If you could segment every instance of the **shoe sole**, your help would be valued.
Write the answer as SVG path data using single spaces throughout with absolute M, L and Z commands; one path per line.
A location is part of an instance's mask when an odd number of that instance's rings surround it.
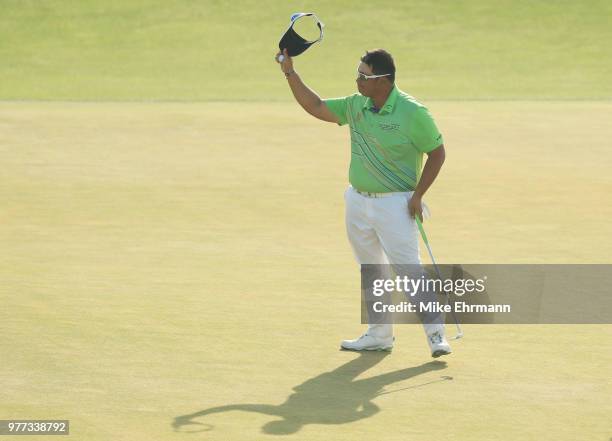
M 372 348 L 366 348 L 360 349 L 348 348 L 341 345 L 340 348 L 342 350 L 353 351 L 357 352 L 364 351 L 378 351 L 391 352 L 393 348 L 393 344 L 392 345 Z M 393 335 L 392 340 L 393 343 L 395 340 L 395 338 Z
M 348 348 L 341 346 L 340 349 L 342 350 L 358 352 L 365 351 L 374 351 L 387 352 L 391 352 L 393 348 L 393 346 L 387 347 L 367 348 L 360 349 Z
M 452 351 L 439 350 L 432 352 L 432 357 L 435 358 L 442 357 L 440 356 L 448 355 L 452 353 Z

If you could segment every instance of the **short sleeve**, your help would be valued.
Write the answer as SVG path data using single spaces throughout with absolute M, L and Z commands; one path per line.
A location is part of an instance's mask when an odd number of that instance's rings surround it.
M 349 106 L 348 101 L 350 97 L 341 97 L 339 98 L 325 99 L 323 101 L 328 108 L 332 113 L 336 115 L 339 121 L 338 124 L 342 126 L 348 123 L 348 112 Z
M 411 120 L 409 124 L 409 136 L 415 148 L 421 152 L 427 153 L 433 150 L 442 144 L 443 144 L 443 139 L 429 111 L 424 107 L 419 107 L 411 116 Z

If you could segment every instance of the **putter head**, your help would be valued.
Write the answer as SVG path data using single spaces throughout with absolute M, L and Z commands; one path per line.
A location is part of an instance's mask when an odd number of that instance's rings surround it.
M 450 339 L 453 340 L 457 340 L 463 338 L 464 335 L 463 332 L 459 332 L 459 333 Z

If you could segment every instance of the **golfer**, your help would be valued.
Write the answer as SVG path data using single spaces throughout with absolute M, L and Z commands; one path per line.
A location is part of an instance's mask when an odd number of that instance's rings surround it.
M 304 83 L 294 68 L 292 60 L 285 49 L 282 53 L 285 59 L 279 63 L 296 100 L 309 114 L 321 120 L 342 125 L 349 124 L 351 139 L 351 158 L 349 172 L 350 185 L 345 193 L 347 234 L 358 264 L 392 264 L 401 265 L 420 264 L 418 234 L 415 216 L 421 218 L 426 207 L 421 200 L 436 178 L 445 160 L 445 151 L 442 138 L 427 108 L 395 85 L 395 65 L 391 54 L 381 48 L 366 52 L 358 66 L 356 82 L 358 93 L 340 98 L 322 99 Z M 371 324 L 358 339 L 342 341 L 341 347 L 350 350 L 391 350 L 394 343 L 392 324 Z M 443 320 L 423 323 L 432 357 L 450 354 L 451 350 L 446 339 Z M 424 153 L 428 156 L 423 168 L 422 163 Z

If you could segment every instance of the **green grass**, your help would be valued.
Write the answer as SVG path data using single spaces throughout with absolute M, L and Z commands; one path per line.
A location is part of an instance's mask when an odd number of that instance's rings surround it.
M 338 342 L 361 331 L 359 308 L 359 273 L 345 235 L 342 202 L 349 152 L 347 129 L 314 121 L 292 103 L 0 103 L 0 199 L 2 203 L 0 291 L 2 418 L 70 418 L 73 439 L 92 441 L 209 440 L 240 441 L 285 439 L 311 441 L 368 439 L 390 441 L 470 440 L 475 441 L 533 439 L 549 441 L 599 440 L 609 438 L 610 352 L 611 326 L 465 326 L 466 338 L 456 343 L 446 365 L 432 364 L 421 328 L 396 326 L 397 346 L 389 357 L 338 352 Z M 431 108 L 444 131 L 449 154 L 441 175 L 425 198 L 433 215 L 426 228 L 440 262 L 522 263 L 609 263 L 612 252 L 612 205 L 603 203 L 612 191 L 612 154 L 606 143 L 611 135 L 612 103 L 437 102 Z M 201 424 L 181 428 L 210 431 L 197 434 L 173 432 L 172 421 L 186 415 L 182 420 Z
M 356 62 L 366 48 L 386 47 L 397 57 L 399 86 L 422 99 L 532 99 L 519 102 L 440 101 L 428 103 L 446 138 L 448 157 L 442 173 L 426 197 L 434 215 L 427 227 L 439 262 L 526 263 L 609 263 L 612 207 L 603 203 L 612 191 L 610 148 L 612 110 L 611 99 L 610 2 L 533 1 L 289 2 L 0 0 L 0 109 L 1 217 L 0 291 L 2 418 L 70 418 L 73 438 L 91 441 L 198 440 L 397 440 L 550 440 L 605 439 L 609 436 L 610 356 L 601 346 L 610 339 L 611 326 L 465 326 L 466 340 L 457 343 L 447 365 L 431 365 L 421 329 L 396 327 L 397 347 L 390 356 L 338 352 L 338 341 L 359 333 L 358 273 L 345 236 L 342 201 L 349 151 L 347 131 L 309 119 L 294 103 L 270 103 L 291 99 L 285 81 L 271 57 L 292 11 L 313 10 L 327 23 L 326 40 L 295 60 L 306 81 L 324 96 L 352 94 Z M 236 103 L 90 103 L 86 100 L 255 101 Z M 182 428 L 211 430 L 197 434 L 174 433 L 172 421 L 182 419 L 203 424 Z M 13 102 L 17 100 L 69 100 L 73 103 Z M 585 102 L 534 102 L 547 99 Z
M 394 2 L 304 1 L 297 2 L 245 0 L 229 4 L 221 1 L 153 0 L 66 1 L 1 0 L 0 5 L 0 100 L 251 100 L 264 101 L 289 99 L 289 94 L 273 57 L 280 34 L 284 31 L 292 11 L 314 10 L 328 26 L 324 42 L 296 59 L 296 66 L 308 83 L 326 97 L 354 93 L 353 76 L 358 59 L 367 48 L 385 47 L 396 56 L 399 86 L 421 98 L 458 99 L 608 99 L 612 97 L 612 57 L 607 44 L 612 40 L 612 3 L 606 0 L 574 1 L 454 0 Z

